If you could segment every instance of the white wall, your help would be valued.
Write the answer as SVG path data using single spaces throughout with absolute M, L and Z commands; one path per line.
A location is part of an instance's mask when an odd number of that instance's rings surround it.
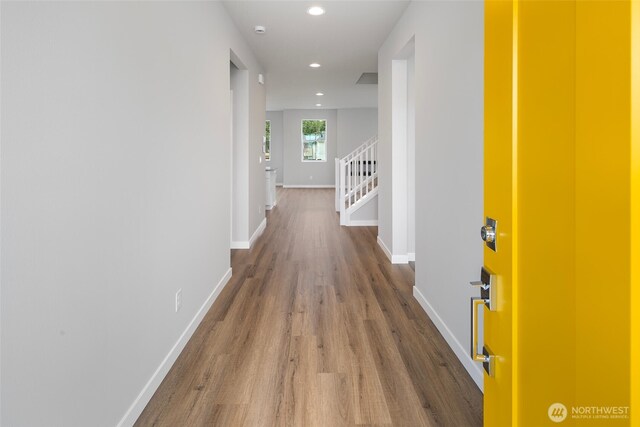
M 231 142 L 232 148 L 232 187 L 231 192 L 232 198 L 231 221 L 232 225 L 231 248 L 243 247 L 250 239 L 249 222 L 249 175 L 248 171 L 249 155 L 249 72 L 245 69 L 239 69 L 235 64 L 230 63 L 230 80 L 232 103 L 232 138 Z M 233 53 L 232 58 L 243 68 L 239 60 L 238 61 Z
M 271 161 L 266 164 L 273 169 L 277 169 L 277 177 L 276 181 L 278 184 L 283 183 L 284 159 L 283 121 L 283 111 L 268 111 L 266 114 L 266 119 L 271 121 Z
M 391 78 L 392 60 L 415 35 L 415 49 L 416 195 L 416 286 L 414 293 L 477 383 L 482 383 L 482 368 L 469 359 L 469 297 L 478 293 L 467 284 L 471 280 L 476 280 L 482 263 L 482 246 L 478 231 L 482 224 L 483 196 L 483 3 L 474 1 L 433 1 L 411 3 L 379 52 L 379 102 L 380 158 L 379 237 L 393 251 L 393 242 L 391 194 L 392 181 L 391 118 Z
M 2 2 L 1 257 L 1 324 L 2 426 L 112 426 L 121 421 L 130 425 L 169 367 L 161 364 L 174 346 L 194 318 L 229 269 L 230 201 L 229 48 L 246 60 L 252 83 L 261 69 L 218 2 L 67 2 Z M 250 90 L 252 124 L 250 153 L 251 187 L 260 184 L 250 203 L 264 206 L 264 164 L 258 164 L 264 121 L 264 87 L 251 83 Z M 174 299 L 177 288 L 184 290 L 182 311 L 174 313 Z M 262 219 L 255 207 L 249 221 L 252 227 Z M 122 419 L 138 396 L 140 400 L 127 419 Z M 139 395 L 151 379 L 147 394 Z
M 339 109 L 337 112 L 337 135 L 338 145 L 337 156 L 340 158 L 344 157 L 367 140 L 374 136 L 378 133 L 378 112 L 377 108 L 350 108 L 348 109 Z
M 315 109 L 311 110 L 284 110 L 283 115 L 284 157 L 284 186 L 333 186 L 335 179 L 335 159 L 337 151 L 337 111 L 326 109 Z M 327 162 L 302 162 L 301 122 L 305 119 L 322 119 L 327 120 Z
M 415 172 L 416 160 L 415 156 L 416 132 L 415 109 L 415 51 L 407 60 L 407 163 L 407 250 L 409 260 L 415 260 L 415 202 L 416 180 Z

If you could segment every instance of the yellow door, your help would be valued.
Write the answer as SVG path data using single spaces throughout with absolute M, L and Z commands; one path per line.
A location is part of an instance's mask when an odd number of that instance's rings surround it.
M 484 309 L 484 342 L 494 370 L 485 376 L 485 427 L 562 425 L 583 426 L 640 426 L 640 405 L 640 314 L 640 95 L 640 1 L 500 0 L 485 1 L 485 216 L 495 221 L 495 250 L 485 245 L 484 258 L 485 268 L 494 274 L 495 307 Z

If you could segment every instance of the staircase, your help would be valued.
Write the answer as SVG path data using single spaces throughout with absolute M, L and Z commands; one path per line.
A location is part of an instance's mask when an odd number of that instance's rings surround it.
M 351 218 L 356 212 L 377 198 L 378 190 L 378 173 L 377 154 L 378 136 L 373 136 L 342 159 L 335 159 L 336 169 L 336 211 L 340 213 L 340 224 L 346 226 L 363 225 L 362 221 L 355 221 Z

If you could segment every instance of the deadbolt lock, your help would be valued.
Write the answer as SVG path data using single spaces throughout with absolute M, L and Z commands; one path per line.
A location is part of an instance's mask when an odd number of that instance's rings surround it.
M 481 227 L 481 237 L 488 247 L 494 251 L 496 251 L 496 237 L 497 221 L 491 218 L 487 217 L 485 225 Z
M 486 225 L 481 228 L 481 236 L 483 240 L 489 243 L 491 243 L 495 241 L 495 231 L 493 227 L 491 226 Z

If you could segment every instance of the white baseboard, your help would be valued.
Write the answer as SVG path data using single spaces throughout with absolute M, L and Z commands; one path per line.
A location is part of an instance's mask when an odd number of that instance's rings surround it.
M 450 347 L 456 355 L 481 391 L 483 390 L 483 382 L 484 376 L 482 367 L 478 363 L 473 361 L 469 355 L 467 348 L 461 344 L 448 327 L 444 321 L 420 291 L 417 286 L 413 286 L 413 293 L 415 298 L 443 336 Z
M 253 246 L 253 245 L 257 239 L 261 236 L 265 229 L 266 229 L 267 221 L 266 217 L 265 217 L 255 231 L 251 237 L 249 241 L 249 247 Z
M 392 264 L 408 264 L 409 260 L 408 255 L 391 254 L 391 252 L 379 236 L 378 235 L 377 240 L 378 244 L 382 249 L 385 254 Z
M 233 249 L 248 249 L 250 248 L 250 244 L 249 241 L 232 241 L 230 245 L 230 248 Z
M 351 220 L 348 225 L 351 226 L 378 226 L 378 220 Z
M 260 236 L 264 231 L 266 227 L 267 221 L 265 217 L 254 233 L 251 237 L 249 241 L 232 241 L 230 245 L 230 249 L 250 249 L 253 244 Z
M 392 255 L 390 251 L 385 244 L 379 235 L 377 237 L 377 242 L 387 257 L 391 262 L 392 259 Z
M 401 255 L 393 254 L 391 260 L 392 264 L 408 264 L 409 260 L 409 259 L 408 255 Z
M 278 186 L 281 187 L 283 186 L 283 183 L 276 183 L 277 188 Z
M 408 258 L 408 261 L 412 261 L 415 262 L 415 253 L 411 253 L 411 252 L 407 254 Z
M 197 328 L 217 297 L 225 286 L 229 281 L 232 275 L 232 269 L 230 268 L 220 280 L 169 352 L 143 388 L 123 417 L 117 425 L 118 427 L 133 426 L 136 421 L 169 371 Z
M 321 188 L 335 188 L 335 185 L 283 185 L 283 188 L 299 188 L 297 189 L 305 188 L 309 189 L 316 188 L 320 189 Z

